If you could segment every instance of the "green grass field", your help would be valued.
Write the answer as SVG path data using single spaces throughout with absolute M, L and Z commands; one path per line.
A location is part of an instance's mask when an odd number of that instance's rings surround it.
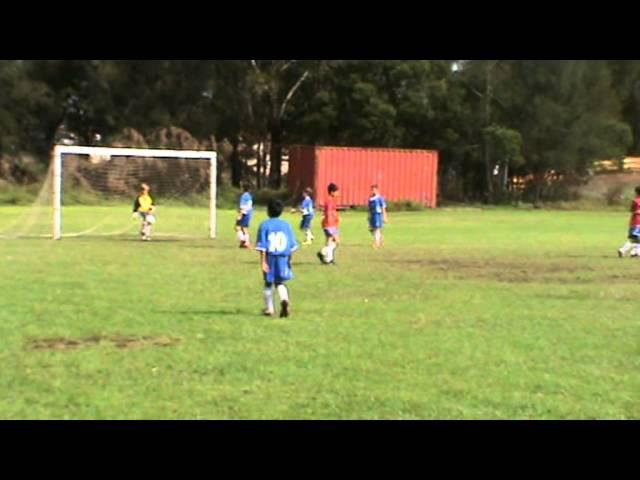
M 65 209 L 65 232 L 81 231 L 107 218 L 90 236 L 68 237 L 58 242 L 35 238 L 0 240 L 0 419 L 640 419 L 640 307 L 639 296 L 640 260 L 616 258 L 615 251 L 625 238 L 627 212 L 577 212 L 462 209 L 390 214 L 384 250 L 372 250 L 363 212 L 343 214 L 343 244 L 337 253 L 337 267 L 320 265 L 315 254 L 320 246 L 304 247 L 294 258 L 295 280 L 291 282 L 292 318 L 261 318 L 262 286 L 257 253 L 237 249 L 232 228 L 234 212 L 219 211 L 219 239 L 206 240 L 206 209 L 161 209 L 153 242 L 140 242 L 125 207 L 72 207 Z M 0 207 L 0 233 L 20 227 L 28 207 Z M 193 238 L 166 236 L 162 233 L 189 233 Z M 251 225 L 253 234 L 264 214 L 259 213 Z M 321 237 L 318 218 L 314 223 L 316 238 Z M 300 218 L 287 213 L 283 217 L 295 223 Z M 118 236 L 99 235 L 111 231 L 121 232 Z

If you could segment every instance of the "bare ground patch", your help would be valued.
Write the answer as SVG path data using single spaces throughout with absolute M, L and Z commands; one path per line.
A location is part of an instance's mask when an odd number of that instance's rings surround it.
M 118 348 L 126 349 L 137 348 L 148 346 L 161 347 L 166 347 L 176 345 L 181 340 L 176 338 L 164 335 L 158 336 L 137 336 L 115 335 L 94 335 L 90 336 L 76 338 L 60 337 L 38 338 L 28 340 L 26 343 L 27 348 L 33 350 L 45 350 L 62 351 L 75 350 L 82 347 L 95 346 L 101 344 L 110 344 Z
M 404 270 L 414 270 L 419 269 L 432 274 L 457 280 L 489 280 L 499 282 L 514 283 L 590 283 L 606 281 L 616 283 L 626 283 L 630 281 L 628 274 L 621 272 L 607 271 L 582 263 L 543 260 L 539 262 L 493 259 L 488 260 L 473 258 L 467 259 L 459 258 L 410 259 L 402 258 L 387 258 L 386 262 L 398 265 Z

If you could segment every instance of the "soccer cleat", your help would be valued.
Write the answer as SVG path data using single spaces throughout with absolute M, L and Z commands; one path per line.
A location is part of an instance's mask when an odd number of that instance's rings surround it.
M 285 300 L 282 300 L 281 303 L 281 307 L 280 318 L 285 318 L 289 316 L 289 302 Z
M 327 264 L 327 262 L 322 252 L 317 252 L 317 256 L 322 264 Z
M 268 309 L 264 309 L 262 313 L 264 317 L 265 316 L 271 317 L 274 316 L 274 311 Z
M 622 249 L 618 249 L 617 251 L 619 259 L 620 257 L 621 259 L 624 255 L 624 253 Z

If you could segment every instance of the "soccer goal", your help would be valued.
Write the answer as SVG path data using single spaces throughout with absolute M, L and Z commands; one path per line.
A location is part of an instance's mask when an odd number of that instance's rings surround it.
M 108 235 L 124 234 L 137 228 L 131 221 L 130 212 L 134 200 L 143 182 L 151 185 L 151 193 L 159 209 L 157 229 L 160 235 L 177 236 L 185 232 L 192 236 L 207 236 L 216 239 L 216 195 L 217 155 L 215 151 L 204 151 L 76 146 L 55 145 L 50 167 L 52 218 L 51 239 L 58 240 L 66 236 L 77 236 L 85 234 Z M 128 223 L 123 222 L 126 214 Z M 69 228 L 65 224 L 68 218 Z

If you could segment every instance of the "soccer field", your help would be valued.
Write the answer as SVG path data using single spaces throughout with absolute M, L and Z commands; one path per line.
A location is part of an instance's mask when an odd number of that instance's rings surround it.
M 219 239 L 207 240 L 207 209 L 186 208 L 160 209 L 153 242 L 141 242 L 125 207 L 71 207 L 64 210 L 65 231 L 82 231 L 100 219 L 118 218 L 83 236 L 54 241 L 32 238 L 0 240 L 0 419 L 640 419 L 640 378 L 639 259 L 617 259 L 616 250 L 625 239 L 627 211 L 588 212 L 458 209 L 390 214 L 383 250 L 372 250 L 364 212 L 344 212 L 336 266 L 322 266 L 315 255 L 320 247 L 319 218 L 314 219 L 315 245 L 301 248 L 293 260 L 295 278 L 290 284 L 292 315 L 289 319 L 262 318 L 262 284 L 257 252 L 238 249 L 233 230 L 235 212 L 219 211 Z M 0 233 L 14 227 L 28 208 L 0 206 Z M 265 208 L 260 207 L 251 228 L 254 237 Z M 282 217 L 297 225 L 300 217 L 286 213 Z M 162 233 L 189 232 L 184 238 Z M 109 231 L 121 232 L 116 236 L 102 236 Z M 121 233 L 123 215 L 128 229 Z

